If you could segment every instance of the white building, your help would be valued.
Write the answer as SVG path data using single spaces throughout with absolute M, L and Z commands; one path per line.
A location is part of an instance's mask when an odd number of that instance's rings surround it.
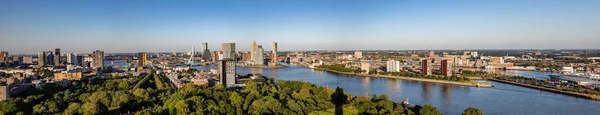
M 222 43 L 222 47 L 223 53 L 224 58 L 227 58 L 236 59 L 236 55 L 235 57 L 236 52 L 235 43 Z
M 263 58 L 264 53 L 263 55 L 264 50 L 262 46 L 263 45 L 258 45 L 257 48 L 257 52 L 255 53 L 255 57 L 254 61 L 255 63 L 253 64 L 258 65 L 264 65 L 264 56 Z
M 401 66 L 400 61 L 390 60 L 388 61 L 387 62 L 387 72 L 399 72 L 401 70 Z
M 355 56 L 358 60 L 359 59 L 363 58 L 362 52 L 360 51 L 355 51 L 354 54 L 354 58 Z

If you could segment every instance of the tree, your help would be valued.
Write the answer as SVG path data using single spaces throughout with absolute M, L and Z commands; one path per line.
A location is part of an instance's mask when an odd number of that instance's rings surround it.
M 68 108 L 64 110 L 63 114 L 66 115 L 70 115 L 79 114 L 81 113 L 80 109 L 81 111 L 81 104 L 79 103 L 72 103 L 67 107 Z
M 440 111 L 436 110 L 438 109 L 429 104 L 425 104 L 423 108 L 422 107 L 420 111 L 419 111 L 421 115 L 442 115 Z
M 338 86 L 336 89 L 336 90 L 331 96 L 331 98 L 336 107 L 335 108 L 335 114 L 338 115 L 343 115 L 343 107 L 342 105 L 346 103 L 348 97 L 344 93 L 343 89 Z
M 83 109 L 83 113 L 87 115 L 94 115 L 101 114 L 107 111 L 107 109 L 104 105 L 100 104 L 91 103 L 87 102 L 89 103 L 84 103 L 82 107 Z
M 468 107 L 470 108 L 465 109 L 463 113 L 461 114 L 464 115 L 484 115 L 481 111 L 476 108 L 472 107 Z

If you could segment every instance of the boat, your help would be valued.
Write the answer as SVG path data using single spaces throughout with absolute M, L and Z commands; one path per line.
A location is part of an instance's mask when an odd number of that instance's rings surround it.
M 552 74 L 548 75 L 550 78 L 555 79 L 559 79 L 563 76 L 561 75 L 557 75 Z

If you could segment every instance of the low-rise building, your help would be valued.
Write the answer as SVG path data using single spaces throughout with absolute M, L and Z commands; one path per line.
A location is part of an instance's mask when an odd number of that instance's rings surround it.
M 82 72 L 75 72 L 73 73 L 55 73 L 54 76 L 54 80 L 58 81 L 65 80 L 80 80 L 82 77 Z

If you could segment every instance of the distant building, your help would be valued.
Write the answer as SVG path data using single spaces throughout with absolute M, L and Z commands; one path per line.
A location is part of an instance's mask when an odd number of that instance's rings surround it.
M 422 60 L 421 65 L 421 73 L 425 75 L 429 75 L 431 74 L 430 67 L 429 68 L 430 64 L 428 63 L 430 63 L 428 59 L 424 59 L 426 60 Z
M 65 80 L 81 80 L 82 76 L 82 72 L 77 72 L 73 73 L 54 73 L 54 80 L 58 81 Z
M 54 65 L 61 65 L 61 56 L 60 49 L 59 48 L 55 48 L 54 53 Z
M 354 57 L 358 59 L 362 59 L 363 57 L 362 52 L 360 51 L 355 51 L 354 53 Z
M 99 50 L 95 50 L 97 51 L 94 51 L 92 55 L 93 59 L 92 64 L 92 68 L 103 68 L 104 66 L 104 52 Z
M 212 62 L 217 63 L 219 59 L 219 58 L 218 54 L 215 50 L 212 55 Z
M 45 53 L 46 52 L 42 51 L 38 53 L 38 59 L 37 57 L 38 65 L 39 66 L 41 67 L 46 65 L 45 62 Z
M 232 59 L 228 58 L 224 58 L 226 59 L 219 60 L 219 70 L 218 68 L 220 75 L 220 83 L 224 86 L 228 87 L 236 84 L 236 61 Z
M 23 56 L 21 59 L 22 64 L 33 64 L 33 57 L 31 56 Z
M 3 52 L 5 51 L 1 52 L 0 53 L 0 64 L 6 64 L 8 59 L 9 54 L 7 53 L 9 52 Z
M 490 62 L 495 63 L 501 63 L 499 64 L 504 63 L 504 59 L 501 57 L 491 57 L 489 58 Z
M 435 55 L 434 51 L 430 51 L 429 53 L 429 57 L 437 57 L 437 55 Z
M 367 74 L 370 72 L 370 63 L 368 62 L 361 62 L 360 65 L 360 69 L 366 72 L 363 72 Z
M 277 50 L 278 47 L 278 43 L 277 42 L 273 42 L 272 45 L 273 45 L 272 48 L 271 59 L 273 64 L 274 62 L 275 66 L 278 62 L 277 57 L 278 48 Z
M 142 67 L 146 66 L 147 58 L 147 53 L 145 52 L 142 52 L 138 53 L 138 67 Z
M 263 45 L 258 45 L 257 48 L 257 52 L 255 53 L 255 57 L 254 61 L 255 63 L 253 64 L 258 65 L 264 65 L 264 56 L 263 58 L 264 53 L 263 55 L 264 50 L 262 46 Z
M 223 58 L 237 59 L 236 58 L 235 53 L 236 55 L 236 50 L 235 43 L 223 43 L 222 45 L 223 55 L 224 57 Z
M 0 101 L 7 100 L 9 97 L 10 99 L 10 90 L 9 86 L 0 86 Z
M 256 59 L 255 57 L 258 49 L 256 41 L 253 40 L 250 45 L 250 51 L 251 49 L 250 53 L 250 57 L 251 61 L 257 61 L 254 59 Z
M 46 62 L 44 62 L 46 66 L 50 65 L 54 65 L 55 64 L 54 61 L 54 56 L 52 52 L 53 51 L 46 51 L 44 54 L 44 61 Z
M 450 66 L 449 61 L 450 60 L 442 60 L 441 63 L 441 74 L 444 76 L 452 76 L 451 64 Z
M 251 53 L 249 52 L 245 52 L 241 53 L 241 60 L 243 61 L 247 61 L 251 60 Z
M 208 43 L 205 42 L 201 44 L 201 49 L 202 55 L 206 54 L 206 52 L 204 51 L 208 50 Z M 207 52 L 210 54 L 210 51 Z
M 401 69 L 400 61 L 390 60 L 388 61 L 387 62 L 387 72 L 399 72 Z
M 73 53 L 69 53 L 65 56 L 67 56 L 67 63 L 73 65 L 77 65 L 79 63 L 77 59 L 77 54 Z

